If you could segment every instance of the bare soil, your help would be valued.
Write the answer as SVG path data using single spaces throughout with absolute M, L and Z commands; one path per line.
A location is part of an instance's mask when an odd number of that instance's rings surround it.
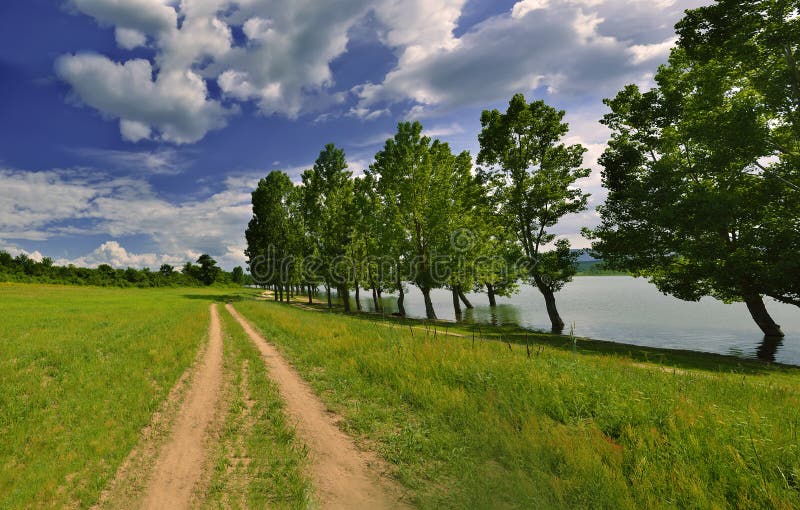
M 216 305 L 212 303 L 210 312 L 209 343 L 202 362 L 176 418 L 169 438 L 159 453 L 144 493 L 144 497 L 141 507 L 148 509 L 164 509 L 177 510 L 189 507 L 202 475 L 209 448 L 206 440 L 215 420 L 223 380 L 223 344 L 221 327 Z

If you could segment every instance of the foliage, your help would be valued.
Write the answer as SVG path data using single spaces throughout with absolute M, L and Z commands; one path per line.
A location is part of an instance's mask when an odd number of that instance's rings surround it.
M 576 180 L 589 176 L 590 170 L 581 167 L 586 149 L 580 145 L 567 146 L 560 142 L 568 131 L 568 124 L 563 122 L 565 111 L 559 111 L 538 100 L 528 104 L 522 94 L 515 94 L 505 114 L 497 110 L 484 111 L 481 117 L 482 130 L 479 136 L 481 149 L 477 161 L 488 168 L 483 172 L 490 189 L 490 196 L 504 224 L 511 225 L 526 258 L 527 278 L 544 294 L 553 329 L 562 331 L 564 324 L 556 309 L 554 295 L 575 275 L 577 259 L 571 251 L 567 239 L 557 241 L 555 250 L 544 253 L 544 247 L 554 241 L 557 236 L 550 231 L 565 215 L 586 210 L 588 195 L 575 186 Z
M 107 264 L 101 264 L 96 269 L 73 266 L 55 266 L 51 259 L 45 257 L 39 263 L 24 254 L 13 257 L 5 251 L 0 251 L 0 282 L 50 283 L 55 284 L 90 285 L 108 287 L 139 287 L 143 288 L 156 287 L 196 286 L 213 284 L 224 285 L 247 283 L 250 275 L 243 275 L 242 282 L 234 282 L 230 273 L 224 271 L 214 265 L 210 266 L 207 273 L 203 273 L 202 267 L 196 266 L 188 262 L 184 266 L 182 272 L 175 272 L 173 267 L 167 264 L 162 265 L 156 273 L 147 268 L 139 269 L 132 268 L 116 269 Z
M 631 84 L 606 103 L 612 111 L 602 120 L 614 133 L 601 159 L 604 186 L 609 189 L 609 198 L 600 209 L 603 224 L 591 234 L 597 239 L 593 246 L 609 267 L 648 277 L 661 290 L 688 301 L 710 295 L 726 301 L 744 301 L 766 335 L 781 335 L 780 329 L 767 314 L 761 295 L 769 295 L 781 301 L 800 305 L 800 280 L 790 276 L 800 274 L 797 253 L 800 242 L 800 194 L 791 182 L 799 180 L 797 101 L 794 62 L 798 49 L 787 37 L 797 26 L 797 20 L 785 21 L 787 2 L 723 2 L 691 11 L 678 26 L 681 37 L 666 66 L 660 68 L 655 78 L 658 87 L 644 93 Z

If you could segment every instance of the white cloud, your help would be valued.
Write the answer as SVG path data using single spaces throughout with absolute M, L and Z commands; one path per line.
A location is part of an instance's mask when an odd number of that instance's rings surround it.
M 14 257 L 16 257 L 22 254 L 27 256 L 35 261 L 40 262 L 44 257 L 38 250 L 31 252 L 23 249 L 13 244 L 10 244 L 0 239 L 0 250 L 8 253 Z
M 684 9 L 708 2 L 704 0 L 520 0 L 510 11 L 477 24 L 460 36 L 454 35 L 467 0 L 344 0 L 332 3 L 303 0 L 71 0 L 71 6 L 104 24 L 116 26 L 118 43 L 126 49 L 146 44 L 150 36 L 155 54 L 152 60 L 132 60 L 120 63 L 95 55 L 67 55 L 58 60 L 57 71 L 84 103 L 121 122 L 121 133 L 126 140 L 159 139 L 176 143 L 194 142 L 225 123 L 226 117 L 236 109 L 225 109 L 218 100 L 209 97 L 205 80 L 216 81 L 226 102 L 255 102 L 263 115 L 281 114 L 291 118 L 314 112 L 321 121 L 331 114 L 325 110 L 346 100 L 346 93 L 336 91 L 330 64 L 346 52 L 350 31 L 371 14 L 379 24 L 379 39 L 398 55 L 398 65 L 379 83 L 360 83 L 351 89 L 359 103 L 342 108 L 341 113 L 369 120 L 389 114 L 390 104 L 411 101 L 409 116 L 434 115 L 437 110 L 495 102 L 515 92 L 530 92 L 543 85 L 553 96 L 572 97 L 603 94 L 626 82 L 639 81 L 668 50 L 674 34 L 672 26 Z M 245 44 L 235 45 L 231 27 L 239 27 L 247 39 Z
M 671 49 L 677 41 L 677 37 L 672 37 L 662 42 L 651 44 L 632 45 L 628 50 L 632 55 L 633 64 L 639 64 L 650 61 L 655 60 L 665 61 L 667 58 Z
M 132 151 L 89 148 L 77 148 L 70 151 L 74 153 L 99 163 L 110 171 L 122 170 L 138 174 L 175 175 L 181 173 L 188 165 L 190 161 L 186 155 L 175 150 L 166 148 L 150 151 Z
M 565 98 L 595 97 L 599 94 L 610 94 L 624 84 L 637 79 L 652 68 L 654 60 L 665 57 L 674 38 L 671 26 L 679 19 L 682 8 L 700 5 L 700 1 L 662 2 L 655 4 L 639 0 L 624 2 L 620 0 L 568 0 L 557 2 L 538 0 L 523 0 L 515 5 L 511 12 L 483 21 L 461 36 L 446 43 L 426 47 L 409 39 L 397 44 L 400 55 L 397 67 L 388 73 L 382 83 L 358 85 L 352 90 L 361 100 L 356 108 L 367 109 L 411 99 L 417 105 L 408 113 L 430 115 L 432 110 L 487 104 L 506 98 L 517 92 L 528 93 L 544 85 L 552 95 Z M 616 25 L 620 17 L 631 20 L 630 24 L 639 28 L 638 32 Z M 425 33 L 420 33 L 421 40 L 425 40 Z
M 125 49 L 133 49 L 137 47 L 146 45 L 147 39 L 146 35 L 138 30 L 126 28 L 118 26 L 115 31 L 115 38 L 119 46 Z
M 65 235 L 107 235 L 111 241 L 130 236 L 146 236 L 158 247 L 158 253 L 141 255 L 141 265 L 150 265 L 150 261 L 194 258 L 208 252 L 227 268 L 244 263 L 244 232 L 251 215 L 250 194 L 258 178 L 249 176 L 226 179 L 221 190 L 206 197 L 174 203 L 159 196 L 146 181 L 136 178 L 107 176 L 95 171 L 78 171 L 56 170 L 45 172 L 27 172 L 15 170 L 0 170 L 0 238 L 12 240 L 44 240 Z M 113 243 L 85 261 L 99 260 L 99 254 L 123 256 Z M 127 265 L 141 266 L 132 257 Z
M 185 257 L 178 257 L 165 254 L 147 253 L 131 253 L 123 247 L 116 241 L 107 241 L 91 252 L 83 256 L 72 259 L 62 258 L 53 261 L 58 265 L 67 265 L 72 264 L 79 267 L 96 267 L 102 264 L 107 264 L 115 268 L 125 268 L 129 267 L 158 269 L 163 264 L 169 264 L 175 266 L 181 266 L 184 262 L 196 260 L 200 254 L 190 251 L 185 253 Z
M 56 71 L 61 78 L 71 84 L 75 93 L 84 103 L 120 120 L 123 138 L 133 141 L 152 137 L 149 130 L 151 126 L 158 130 L 160 139 L 176 143 L 186 143 L 198 141 L 210 130 L 224 126 L 229 112 L 219 102 L 208 99 L 206 85 L 203 79 L 191 70 L 166 72 L 162 70 L 153 80 L 153 69 L 149 61 L 142 59 L 134 59 L 121 64 L 96 54 L 63 55 L 56 61 Z
M 120 26 L 124 28 L 133 29 L 145 33 L 154 34 L 174 28 L 177 23 L 177 13 L 171 5 L 172 0 L 71 0 L 70 5 L 93 17 L 102 24 Z

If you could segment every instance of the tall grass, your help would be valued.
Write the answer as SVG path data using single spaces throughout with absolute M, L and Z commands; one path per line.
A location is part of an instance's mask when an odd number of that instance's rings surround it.
M 92 504 L 116 469 L 137 441 L 138 435 L 180 375 L 190 364 L 207 333 L 208 321 L 208 300 L 186 299 L 185 293 L 203 294 L 203 289 L 131 290 L 33 285 L 0 284 L 0 495 L 0 508 L 45 507 L 86 507 Z
M 579 343 L 562 350 L 540 342 L 528 357 L 526 347 L 479 339 L 473 346 L 468 330 L 463 338 L 385 327 L 356 318 L 302 310 L 271 302 L 241 302 L 234 305 L 286 354 L 329 406 L 344 416 L 343 426 L 359 440 L 376 448 L 395 468 L 397 478 L 413 492 L 421 508 L 791 508 L 800 506 L 800 447 L 798 443 L 800 371 L 751 366 L 740 371 L 666 370 L 659 365 L 637 362 L 616 352 L 584 351 Z M 692 364 L 720 367 L 719 358 L 700 355 Z

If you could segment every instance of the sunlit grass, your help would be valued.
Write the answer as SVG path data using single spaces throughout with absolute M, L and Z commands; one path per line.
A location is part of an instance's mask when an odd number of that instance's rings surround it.
M 186 294 L 203 297 L 204 289 L 133 290 L 33 285 L 0 284 L 0 500 L 0 508 L 45 507 L 86 507 L 92 504 L 137 440 L 140 432 L 183 371 L 190 365 L 208 332 L 208 299 L 189 299 Z
M 621 347 L 578 341 L 576 351 L 550 336 L 533 337 L 530 359 L 520 332 L 504 331 L 511 344 L 479 339 L 473 345 L 470 330 L 460 330 L 462 338 L 381 326 L 371 320 L 303 310 L 272 302 L 241 302 L 234 305 L 283 350 L 329 406 L 345 417 L 343 426 L 357 438 L 374 446 L 396 469 L 396 475 L 413 493 L 422 508 L 683 508 L 690 507 L 791 508 L 800 505 L 800 451 L 798 446 L 800 371 L 723 359 L 717 356 L 679 354 L 658 356 L 685 368 L 673 370 L 627 357 Z

